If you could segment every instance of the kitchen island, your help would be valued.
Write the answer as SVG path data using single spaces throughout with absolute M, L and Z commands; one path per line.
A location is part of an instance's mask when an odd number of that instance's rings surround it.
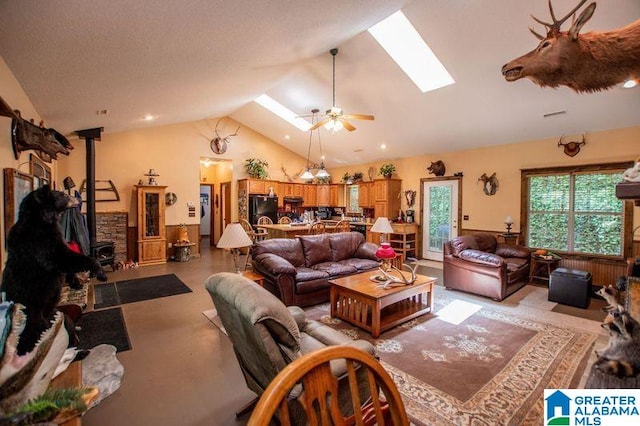
M 260 229 L 265 229 L 268 233 L 268 238 L 294 238 L 298 235 L 307 235 L 311 226 L 310 224 L 270 224 L 268 225 L 255 225 Z M 333 232 L 335 228 L 335 224 L 331 225 L 327 224 L 325 226 L 326 232 Z

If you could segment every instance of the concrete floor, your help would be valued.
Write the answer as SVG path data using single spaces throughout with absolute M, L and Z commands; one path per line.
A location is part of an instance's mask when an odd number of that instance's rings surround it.
M 213 308 L 213 304 L 204 287 L 205 278 L 214 273 L 235 270 L 229 253 L 208 246 L 208 241 L 203 241 L 202 257 L 192 259 L 188 262 L 170 262 L 164 265 L 142 267 L 106 273 L 111 281 L 174 273 L 194 292 L 186 294 L 121 305 L 133 350 L 117 354 L 125 369 L 120 389 L 85 414 L 81 422 L 86 426 L 119 425 L 208 425 L 245 425 L 249 416 L 236 420 L 234 412 L 256 396 L 246 386 L 231 345 L 226 336 L 202 315 L 203 311 Z

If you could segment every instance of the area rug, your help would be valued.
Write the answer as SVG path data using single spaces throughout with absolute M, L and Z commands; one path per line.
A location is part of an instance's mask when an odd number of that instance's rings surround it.
M 187 286 L 174 274 L 163 275 L 129 280 L 119 281 L 94 286 L 94 309 L 98 309 L 146 300 L 170 296 L 192 292 L 192 290 Z
M 307 315 L 341 331 L 354 339 L 367 339 L 375 345 L 383 365 L 393 378 L 401 393 L 408 413 L 415 425 L 479 424 L 541 424 L 543 420 L 543 389 L 548 388 L 569 388 L 578 386 L 597 334 L 519 316 L 485 302 L 472 302 L 476 306 L 458 326 L 440 319 L 437 312 L 456 301 L 454 293 L 446 293 L 436 298 L 435 314 L 425 315 L 386 332 L 377 339 L 372 339 L 369 333 L 347 323 L 330 317 L 328 303 L 307 309 Z
M 131 349 L 129 338 L 123 316 L 122 309 L 120 307 L 96 311 L 92 311 L 82 315 L 77 325 L 81 328 L 78 333 L 79 342 L 78 349 L 91 349 L 101 344 L 108 344 L 116 347 L 117 352 L 123 352 Z

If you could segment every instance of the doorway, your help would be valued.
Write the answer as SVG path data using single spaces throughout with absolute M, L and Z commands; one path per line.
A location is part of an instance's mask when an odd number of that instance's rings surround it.
M 422 232 L 422 258 L 430 260 L 443 261 L 443 246 L 445 242 L 457 236 L 459 231 L 458 226 L 460 219 L 461 178 L 456 177 L 421 178 Z
M 209 238 L 209 246 L 214 247 L 219 239 L 224 228 L 224 222 L 228 223 L 231 219 L 230 214 L 231 181 L 233 177 L 233 164 L 231 160 L 202 157 L 200 160 L 200 198 L 201 204 L 200 215 L 201 219 L 200 224 L 200 237 L 204 244 L 206 244 L 206 239 Z

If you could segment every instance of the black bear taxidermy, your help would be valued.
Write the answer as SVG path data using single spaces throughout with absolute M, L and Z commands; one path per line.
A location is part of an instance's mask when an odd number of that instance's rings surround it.
M 7 238 L 7 259 L 2 279 L 1 291 L 5 293 L 6 299 L 24 305 L 27 318 L 25 329 L 21 336 L 18 346 L 18 353 L 22 355 L 32 350 L 40 337 L 41 333 L 50 327 L 60 298 L 62 283 L 65 275 L 88 271 L 102 281 L 106 281 L 107 277 L 96 259 L 77 253 L 70 249 L 64 239 L 58 224 L 59 216 L 67 207 L 69 199 L 65 193 L 51 189 L 46 185 L 26 195 L 20 205 L 18 219 L 9 232 Z

